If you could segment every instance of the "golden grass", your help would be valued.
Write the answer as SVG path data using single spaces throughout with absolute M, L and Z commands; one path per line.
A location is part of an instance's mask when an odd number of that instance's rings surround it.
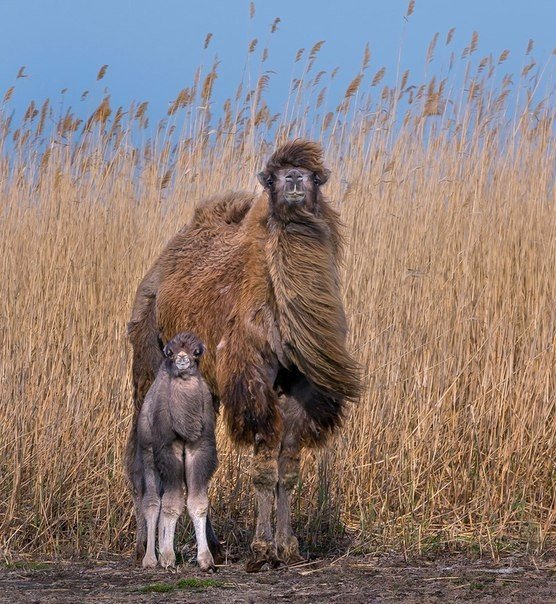
M 478 47 L 475 33 L 465 52 L 467 71 L 465 86 L 455 89 L 447 79 L 409 86 L 407 71 L 395 88 L 376 89 L 386 74 L 382 68 L 367 79 L 368 50 L 337 111 L 330 110 L 328 88 L 336 74 L 311 71 L 323 41 L 314 45 L 293 82 L 290 99 L 280 115 L 272 115 L 262 96 L 269 79 L 262 69 L 254 90 L 241 88 L 225 105 L 220 124 L 212 124 L 209 111 L 216 66 L 206 75 L 200 68 L 191 86 L 178 94 L 153 140 L 146 140 L 147 103 L 113 111 L 107 96 L 83 123 L 70 111 L 59 116 L 53 132 L 43 141 L 45 124 L 54 118 L 50 103 L 30 108 L 20 124 L 11 124 L 8 89 L 0 118 L 0 349 L 0 551 L 99 555 L 108 551 L 128 551 L 134 536 L 131 503 L 123 477 L 122 454 L 131 419 L 130 352 L 125 333 L 135 287 L 166 241 L 187 220 L 199 199 L 227 189 L 256 188 L 255 176 L 271 148 L 263 141 L 303 135 L 322 140 L 333 176 L 325 191 L 341 210 L 346 227 L 345 297 L 351 324 L 351 342 L 366 371 L 367 391 L 330 447 L 305 456 L 303 478 L 295 503 L 296 526 L 306 545 L 334 546 L 345 532 L 360 550 L 395 549 L 409 553 L 445 548 L 479 549 L 495 556 L 506 548 L 547 549 L 555 533 L 556 383 L 556 245 L 554 105 L 525 95 L 514 113 L 508 77 L 499 89 L 494 85 L 495 64 L 487 56 L 474 72 L 469 56 Z M 223 433 L 219 433 L 220 466 L 212 488 L 215 523 L 230 544 L 244 543 L 251 526 L 252 505 L 245 453 L 233 449 Z M 318 99 L 319 115 L 306 111 Z

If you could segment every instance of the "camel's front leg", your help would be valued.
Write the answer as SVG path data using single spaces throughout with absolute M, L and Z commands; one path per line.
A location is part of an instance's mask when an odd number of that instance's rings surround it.
M 247 321 L 241 324 L 245 333 L 235 331 L 221 341 L 218 346 L 217 377 L 221 392 L 225 419 L 230 434 L 239 442 L 252 442 L 254 447 L 251 465 L 251 473 L 255 495 L 257 516 L 255 532 L 251 547 L 251 558 L 245 567 L 248 572 L 258 572 L 268 563 L 271 567 L 279 566 L 271 523 L 278 476 L 278 457 L 282 431 L 282 417 L 278 408 L 276 393 L 273 388 L 278 370 L 278 359 L 268 363 L 272 355 L 261 335 L 263 331 L 261 327 Z M 241 346 L 232 345 L 227 342 L 241 342 Z
M 255 532 L 251 547 L 252 556 L 246 567 L 247 572 L 256 572 L 261 570 L 265 564 L 269 564 L 273 569 L 280 565 L 273 536 L 272 525 L 272 513 L 278 477 L 278 447 L 271 448 L 263 444 L 257 444 L 254 449 L 251 469 L 257 506 L 257 518 Z
M 300 461 L 300 447 L 298 441 L 290 434 L 286 434 L 280 453 L 278 462 L 279 476 L 277 487 L 276 540 L 278 555 L 286 564 L 293 564 L 302 560 L 299 554 L 299 548 L 297 539 L 293 533 L 291 523 L 291 498 L 292 492 L 298 482 Z

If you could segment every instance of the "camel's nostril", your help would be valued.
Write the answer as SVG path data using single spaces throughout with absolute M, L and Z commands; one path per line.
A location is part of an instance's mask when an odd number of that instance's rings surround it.
M 294 175 L 296 174 L 286 176 L 285 193 L 286 199 L 291 200 L 288 198 L 295 198 L 296 201 L 305 196 L 305 192 L 304 188 L 303 177 L 300 175 Z

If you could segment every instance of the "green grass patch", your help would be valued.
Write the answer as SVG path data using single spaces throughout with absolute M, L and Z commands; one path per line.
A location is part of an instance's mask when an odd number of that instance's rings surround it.
M 189 578 L 187 579 L 182 579 L 173 583 L 155 583 L 144 586 L 140 591 L 144 593 L 166 593 L 178 590 L 191 589 L 197 591 L 201 591 L 209 588 L 220 587 L 224 587 L 224 585 L 221 581 L 214 579 L 205 579 Z
M 163 583 L 155 583 L 144 586 L 140 591 L 144 593 L 164 593 L 174 591 L 176 588 L 175 584 Z

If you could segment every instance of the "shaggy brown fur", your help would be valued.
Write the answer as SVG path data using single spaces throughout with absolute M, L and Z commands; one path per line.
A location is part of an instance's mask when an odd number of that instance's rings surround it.
M 210 199 L 198 207 L 191 222 L 172 239 L 138 288 L 128 333 L 134 350 L 133 367 L 135 407 L 137 412 L 162 359 L 161 345 L 175 333 L 192 330 L 204 340 L 207 350 L 201 369 L 213 394 L 221 400 L 230 436 L 238 443 L 274 448 L 283 440 L 283 422 L 279 396 L 297 400 L 296 431 L 300 444 L 319 445 L 341 422 L 345 401 L 359 396 L 359 370 L 346 348 L 346 326 L 338 275 L 341 243 L 338 213 L 323 199 L 320 188 L 330 173 L 323 167 L 321 146 L 311 142 L 296 140 L 281 147 L 270 158 L 264 172 L 258 175 L 266 190 L 263 194 L 231 193 Z M 135 448 L 131 438 L 129 455 Z

